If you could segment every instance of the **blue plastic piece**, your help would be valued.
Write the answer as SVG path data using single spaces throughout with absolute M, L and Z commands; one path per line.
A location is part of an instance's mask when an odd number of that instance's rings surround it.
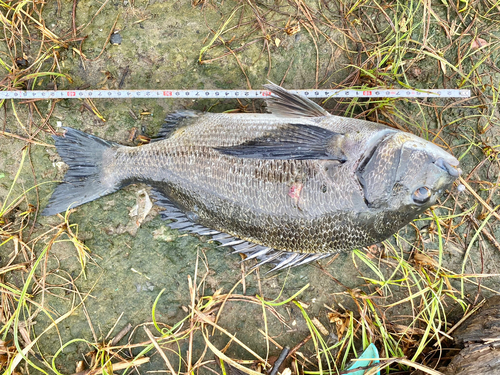
M 377 349 L 375 345 L 371 343 L 352 366 L 347 369 L 352 370 L 357 368 L 364 367 L 381 362 L 378 360 L 370 360 L 374 358 L 379 358 L 379 354 Z M 355 372 L 350 373 L 350 375 L 363 375 L 369 370 L 360 370 Z M 380 371 L 378 371 L 376 375 L 380 375 Z M 366 361 L 361 360 L 366 358 Z

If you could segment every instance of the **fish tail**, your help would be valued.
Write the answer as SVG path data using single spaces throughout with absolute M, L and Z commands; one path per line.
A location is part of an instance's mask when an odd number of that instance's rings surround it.
M 105 174 L 103 170 L 105 165 L 106 151 L 120 146 L 118 144 L 104 140 L 100 138 L 66 126 L 64 136 L 54 136 L 56 146 L 58 153 L 69 168 L 62 183 L 57 186 L 42 214 L 45 216 L 53 215 L 81 205 L 118 190 L 119 185 L 108 178 L 104 178 Z

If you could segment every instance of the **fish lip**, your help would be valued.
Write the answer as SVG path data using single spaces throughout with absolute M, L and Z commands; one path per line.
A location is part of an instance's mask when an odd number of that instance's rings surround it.
M 443 158 L 438 158 L 434 163 L 436 166 L 445 171 L 451 176 L 457 178 L 461 175 L 462 171 L 458 166 L 459 165 L 458 160 L 454 159 L 455 160 L 446 160 Z

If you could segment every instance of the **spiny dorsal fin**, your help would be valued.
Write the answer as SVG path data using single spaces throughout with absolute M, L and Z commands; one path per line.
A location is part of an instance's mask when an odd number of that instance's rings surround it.
M 186 110 L 184 111 L 179 111 L 172 113 L 168 114 L 162 127 L 155 138 L 152 139 L 151 142 L 156 142 L 170 137 L 176 130 L 181 128 L 189 124 L 188 119 L 192 119 L 198 117 L 198 113 L 195 111 Z
M 320 106 L 311 100 L 303 96 L 292 93 L 273 83 L 263 85 L 275 96 L 272 96 L 266 100 L 268 110 L 274 115 L 282 117 L 316 117 L 331 116 L 328 112 Z

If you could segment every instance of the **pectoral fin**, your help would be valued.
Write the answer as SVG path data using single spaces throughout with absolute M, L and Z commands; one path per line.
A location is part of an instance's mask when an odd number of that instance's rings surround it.
M 341 146 L 344 135 L 313 125 L 289 124 L 272 131 L 268 134 L 243 143 L 235 146 L 215 148 L 222 154 L 245 158 L 291 160 L 324 159 L 336 160 L 342 163 L 347 160 Z

